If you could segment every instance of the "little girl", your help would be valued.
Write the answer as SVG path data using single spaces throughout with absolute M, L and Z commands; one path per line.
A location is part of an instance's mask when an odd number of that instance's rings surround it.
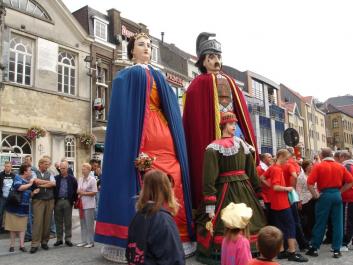
M 250 245 L 249 241 L 247 237 L 249 234 L 248 225 L 253 213 L 251 208 L 247 207 L 244 203 L 235 204 L 231 202 L 227 207 L 222 210 L 221 214 L 221 218 L 224 224 L 225 228 L 225 235 L 222 243 L 221 258 L 221 265 L 247 265 L 252 258 L 250 249 Z
M 177 214 L 178 210 L 178 204 L 174 196 L 171 183 L 166 174 L 158 170 L 150 170 L 144 175 L 143 186 L 137 204 L 137 212 L 129 226 L 128 233 L 128 245 L 126 251 L 126 257 L 129 265 L 145 264 L 154 265 L 160 264 L 167 265 L 185 265 L 185 259 L 181 240 L 173 216 Z

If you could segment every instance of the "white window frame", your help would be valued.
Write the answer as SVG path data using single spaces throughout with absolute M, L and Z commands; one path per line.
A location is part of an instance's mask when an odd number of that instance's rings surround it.
M 159 47 L 157 45 L 153 44 L 152 45 L 151 58 L 151 62 L 158 63 L 158 53 Z
M 76 66 L 77 65 L 76 60 L 76 55 L 73 53 L 69 51 L 64 50 L 60 50 L 58 56 L 58 66 L 57 71 L 58 79 L 57 83 L 58 87 L 58 92 L 61 93 L 71 95 L 76 95 L 77 80 L 76 75 L 77 75 Z M 64 87 L 65 89 L 65 77 L 64 73 L 66 68 L 68 69 L 68 92 L 65 92 Z M 59 61 L 59 56 L 65 53 L 70 54 L 72 58 L 67 57 L 63 57 L 61 61 Z M 74 65 L 70 64 L 63 63 L 64 59 L 67 59 L 74 63 Z M 71 85 L 71 81 L 72 77 L 74 81 L 73 90 L 73 94 L 71 90 L 72 83 Z M 59 69 L 61 66 L 61 78 L 60 76 Z M 73 77 L 71 73 L 73 69 L 74 72 Z
M 125 40 L 123 40 L 121 46 L 121 57 L 123 60 L 127 60 L 128 58 L 128 48 L 127 50 L 128 42 Z
M 33 56 L 34 40 L 15 33 L 11 33 L 10 47 L 9 60 L 8 68 L 9 70 L 8 75 L 9 73 L 9 81 L 13 83 L 20 84 L 26 86 L 32 86 L 33 68 Z M 26 84 L 26 76 L 28 77 L 28 75 L 26 75 L 26 59 L 28 56 L 30 59 L 30 65 L 29 84 Z M 19 63 L 18 58 L 21 54 L 23 57 L 22 64 L 23 66 L 22 73 L 18 73 L 18 65 Z M 13 54 L 14 52 L 14 70 L 10 71 L 11 57 L 12 52 Z M 11 47 L 12 43 L 16 38 L 20 40 L 20 41 L 15 44 L 14 47 Z M 22 78 L 21 82 L 17 82 L 18 76 L 18 74 L 22 74 Z M 25 51 L 25 52 L 16 49 L 20 46 L 24 47 Z M 13 80 L 10 79 L 10 72 L 12 72 L 14 76 Z M 30 46 L 31 51 L 29 53 L 27 45 L 31 45 Z M 24 42 L 28 42 L 27 44 Z
M 254 97 L 262 101 L 264 100 L 264 84 L 254 79 L 252 79 L 252 83 L 253 95 Z M 261 92 L 260 90 L 261 88 Z
M 109 22 L 100 18 L 96 17 L 94 17 L 94 37 L 107 42 L 108 38 L 108 28 Z M 101 29 L 103 28 L 100 28 L 101 32 L 104 32 L 104 36 L 99 36 L 97 33 L 97 26 L 103 26 L 104 26 L 104 30 Z M 97 21 L 99 24 L 97 25 Z
M 77 143 L 76 138 L 72 135 L 67 135 L 64 140 L 64 148 L 65 158 L 69 164 L 70 165 L 71 165 L 73 171 L 75 174 L 76 158 L 76 149 Z M 74 149 L 73 150 L 69 150 L 68 148 L 70 147 Z M 70 153 L 74 154 L 72 156 L 68 156 L 68 154 L 72 154 Z

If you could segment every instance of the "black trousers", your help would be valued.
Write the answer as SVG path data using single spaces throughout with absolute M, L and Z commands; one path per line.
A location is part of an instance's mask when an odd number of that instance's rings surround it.
M 346 246 L 349 244 L 352 239 L 353 235 L 353 202 L 343 202 L 343 226 L 344 232 L 343 245 Z
M 302 205 L 302 209 L 298 211 L 300 216 L 302 226 L 304 235 L 307 240 L 310 241 L 312 236 L 312 230 L 314 226 L 315 222 L 315 206 L 316 200 L 312 199 L 310 201 L 305 204 Z
M 304 249 L 309 247 L 309 243 L 304 234 L 302 226 L 300 219 L 299 213 L 298 212 L 297 203 L 293 203 L 291 206 L 291 208 L 293 216 L 295 222 L 296 234 L 296 239 L 300 249 Z

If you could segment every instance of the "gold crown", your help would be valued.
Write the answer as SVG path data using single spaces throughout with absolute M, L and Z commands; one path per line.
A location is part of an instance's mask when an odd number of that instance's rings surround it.
M 138 33 L 137 32 L 134 36 L 135 41 L 136 40 L 142 37 L 144 37 L 148 39 L 150 39 L 150 38 L 146 33 L 142 32 Z

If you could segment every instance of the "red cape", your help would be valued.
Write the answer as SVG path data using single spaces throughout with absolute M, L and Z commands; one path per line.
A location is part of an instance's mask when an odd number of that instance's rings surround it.
M 193 208 L 197 209 L 203 199 L 202 190 L 202 176 L 204 152 L 208 144 L 216 139 L 216 127 L 215 123 L 216 117 L 215 113 L 220 111 L 218 108 L 215 112 L 215 102 L 214 95 L 213 78 L 212 74 L 201 74 L 194 79 L 187 90 L 186 94 L 183 117 L 183 122 L 188 152 L 191 188 Z M 243 95 L 241 91 L 236 85 L 234 79 L 222 73 L 227 79 L 232 89 L 234 110 L 238 120 L 238 124 L 244 136 L 246 141 L 257 149 L 256 140 L 248 109 Z

